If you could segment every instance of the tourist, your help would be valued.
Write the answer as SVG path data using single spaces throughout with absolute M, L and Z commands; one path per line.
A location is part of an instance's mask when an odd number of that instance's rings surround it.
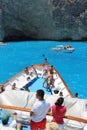
M 50 76 L 50 85 L 51 89 L 54 88 L 54 84 L 55 80 L 54 80 L 53 76 Z
M 50 108 L 52 108 L 52 113 L 53 117 L 52 122 L 56 122 L 61 130 L 64 130 L 64 120 L 63 119 L 66 112 L 66 107 L 67 106 L 63 105 L 64 99 L 65 98 L 61 97 L 59 98 L 58 98 L 54 105 Z
M 54 83 L 52 79 L 50 78 L 52 77 L 48 77 L 47 83 L 46 86 L 46 90 L 50 92 L 51 92 L 52 95 L 52 88 L 54 87 Z
M 27 84 L 23 87 L 25 91 L 30 92 L 29 85 Z
M 13 113 L 12 117 L 12 121 L 9 121 L 11 116 L 9 113 L 5 113 L 2 118 L 2 123 L 1 127 L 4 128 L 4 127 L 15 128 L 15 130 L 16 130 L 17 127 L 17 130 L 21 130 L 21 123 L 17 123 L 17 113 L 15 113 L 17 112 Z
M 48 78 L 46 78 L 48 77 L 44 78 L 43 87 L 47 87 L 48 83 Z
M 17 83 L 13 83 L 12 88 L 12 90 L 16 90 L 17 89 L 16 84 Z
M 63 92 L 60 92 L 59 95 L 59 97 L 63 97 Z
M 17 112 L 13 113 L 12 117 L 12 121 L 9 125 L 9 127 L 16 128 L 17 126 L 17 113 L 15 113 Z
M 2 119 L 2 126 L 10 127 L 9 126 L 9 122 L 10 114 L 6 113 L 7 114 L 3 114 Z
M 47 78 L 51 79 L 50 80 L 50 84 L 53 88 L 54 86 L 54 77 L 53 79 L 54 70 L 53 66 L 49 66 L 47 69 L 46 79 Z
M 29 77 L 27 77 L 27 81 L 30 81 L 32 79 Z
M 24 72 L 27 74 L 25 75 L 29 75 L 29 71 L 27 66 L 24 70 Z
M 53 66 L 50 66 L 49 70 L 50 72 L 50 74 L 53 78 L 54 70 Z
M 78 93 L 76 91 L 75 96 L 75 98 L 78 98 Z
M 58 124 L 54 122 L 48 122 L 46 125 L 46 130 L 60 130 Z
M 4 90 L 5 92 L 5 86 L 2 84 L 0 84 L 0 92 L 1 94 Z
M 49 69 L 49 65 L 47 59 L 47 58 L 44 59 L 43 68 L 43 76 L 45 76 L 45 78 L 48 74 Z
M 58 94 L 59 92 L 59 90 L 55 89 L 54 92 L 54 94 Z
M 45 79 L 48 74 L 48 70 L 46 69 L 45 69 L 43 71 L 43 76 Z
M 22 124 L 21 123 L 17 123 L 17 127 L 16 130 L 22 130 Z
M 43 66 L 44 65 L 48 65 L 48 61 L 46 57 L 44 60 Z
M 44 130 L 46 126 L 46 115 L 50 108 L 50 103 L 44 99 L 44 94 L 45 94 L 43 90 L 41 89 L 40 89 L 36 91 L 36 98 L 38 99 L 34 105 L 33 106 L 30 113 L 31 118 L 30 125 L 31 130 L 37 130 L 39 127 L 40 130 Z
M 31 66 L 35 73 L 38 78 L 38 74 L 34 65 Z

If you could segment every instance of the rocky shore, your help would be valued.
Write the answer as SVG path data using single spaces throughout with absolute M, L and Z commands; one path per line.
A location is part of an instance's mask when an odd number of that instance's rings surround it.
M 2 0 L 0 4 L 0 41 L 22 40 L 58 40 L 62 41 L 67 40 L 78 41 L 82 40 L 83 41 L 87 41 L 87 0 L 83 1 L 85 0 L 16 0 L 18 1 L 12 0 Z

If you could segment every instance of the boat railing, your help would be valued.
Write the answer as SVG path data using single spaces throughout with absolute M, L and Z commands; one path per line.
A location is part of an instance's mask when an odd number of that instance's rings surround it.
M 15 106 L 5 105 L 4 104 L 0 104 L 0 108 L 7 109 L 17 110 L 26 112 L 30 112 L 32 110 L 29 108 L 24 108 Z M 84 123 L 87 123 L 87 119 L 85 119 L 73 116 L 69 115 L 65 115 L 64 118 L 67 119 L 76 121 Z M 52 116 L 52 113 L 50 112 L 48 112 L 47 115 Z
M 68 87 L 66 83 L 61 76 L 58 71 L 54 68 L 56 73 L 61 80 L 60 84 L 62 82 L 66 88 L 69 93 L 71 97 L 74 97 L 72 93 Z

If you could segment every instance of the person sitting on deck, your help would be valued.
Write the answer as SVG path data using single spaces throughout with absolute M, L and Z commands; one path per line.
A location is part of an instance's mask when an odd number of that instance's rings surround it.
M 16 90 L 17 89 L 16 84 L 17 83 L 13 83 L 12 88 L 12 90 Z
M 59 95 L 59 97 L 63 97 L 63 92 L 60 92 Z
M 58 94 L 59 92 L 56 88 L 54 91 L 54 94 Z
M 75 98 L 78 98 L 78 93 L 76 91 L 75 96 Z
M 2 84 L 0 84 L 0 92 L 1 94 L 4 90 L 5 92 L 5 86 Z
M 27 77 L 27 81 L 30 81 L 32 79 L 29 77 Z
M 27 66 L 24 70 L 24 72 L 28 75 L 29 75 L 29 71 Z
M 12 116 L 12 121 L 9 125 L 9 127 L 16 128 L 17 124 L 17 113 L 15 111 Z
M 9 125 L 9 127 L 16 128 L 16 130 L 22 130 L 22 124 L 17 122 L 17 113 L 15 111 L 12 116 L 12 121 Z
M 30 92 L 30 90 L 28 84 L 27 83 L 24 87 L 23 86 L 24 90 Z
M 9 122 L 9 120 L 11 116 L 9 113 L 5 113 L 2 118 L 2 122 L 1 126 L 2 130 L 4 128 L 10 127 L 8 128 L 15 128 L 15 130 L 22 130 L 21 129 L 21 123 L 17 123 L 17 113 L 15 113 L 17 112 L 13 113 L 12 117 L 12 121 Z M 16 128 L 17 128 L 18 129 L 16 129 Z
M 8 123 L 10 116 L 10 114 L 6 113 L 7 114 L 3 114 L 2 119 L 2 124 L 0 125 L 5 126 L 9 126 L 9 121 Z

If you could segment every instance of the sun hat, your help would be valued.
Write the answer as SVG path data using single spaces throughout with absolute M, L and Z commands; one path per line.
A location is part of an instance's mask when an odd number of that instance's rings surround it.
M 46 125 L 46 130 L 59 130 L 58 124 L 54 122 L 48 122 Z

